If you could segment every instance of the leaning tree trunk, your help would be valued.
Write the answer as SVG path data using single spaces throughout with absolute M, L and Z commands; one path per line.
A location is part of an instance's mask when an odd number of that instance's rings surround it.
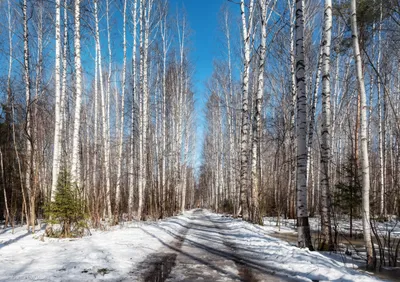
M 297 0 L 296 5 L 296 54 L 296 70 L 297 104 L 297 185 L 296 191 L 297 197 L 297 217 L 298 239 L 298 245 L 301 249 L 307 247 L 311 250 L 313 249 L 308 218 L 307 193 L 307 146 L 306 142 L 307 128 L 307 102 L 305 88 L 305 74 L 304 51 L 303 41 L 304 27 L 303 9 L 304 5 L 304 0 Z
M 331 41 L 332 19 L 332 0 L 325 0 L 324 23 L 324 31 L 322 47 L 323 48 L 322 63 L 322 127 L 321 158 L 321 179 L 320 177 L 321 185 L 321 241 L 319 247 L 320 250 L 333 250 L 333 246 L 331 229 L 330 208 L 330 175 L 331 149 L 331 111 L 330 90 L 331 92 L 330 83 L 330 55 Z
M 367 119 L 366 112 L 367 110 L 365 84 L 363 74 L 361 57 L 359 44 L 356 8 L 356 0 L 351 0 L 351 24 L 353 43 L 353 47 L 357 73 L 358 84 L 360 96 L 361 110 L 361 146 L 362 168 L 362 217 L 364 240 L 367 253 L 367 267 L 370 269 L 374 269 L 376 265 L 371 237 L 370 216 L 370 205 L 369 200 L 370 182 L 368 148 L 367 125 Z

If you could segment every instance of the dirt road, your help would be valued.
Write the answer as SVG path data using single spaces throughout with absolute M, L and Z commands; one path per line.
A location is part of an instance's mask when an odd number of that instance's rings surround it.
M 259 263 L 259 254 L 254 254 L 242 250 L 244 246 L 237 246 L 233 243 L 232 236 L 236 236 L 222 218 L 220 220 L 210 218 L 204 211 L 200 209 L 195 211 L 186 221 L 177 220 L 176 223 L 179 229 L 173 232 L 159 227 L 170 234 L 175 239 L 171 242 L 163 242 L 164 248 L 155 255 L 150 256 L 144 261 L 140 265 L 132 274 L 140 281 L 258 281 L 299 281 L 285 276 L 279 276 L 272 270 Z M 155 238 L 158 234 L 150 234 Z

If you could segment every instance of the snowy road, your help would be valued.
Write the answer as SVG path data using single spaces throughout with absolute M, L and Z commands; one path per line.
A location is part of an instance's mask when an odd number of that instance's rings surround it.
M 148 259 L 141 263 L 138 269 L 141 269 L 145 271 L 138 271 L 142 280 L 149 281 L 251 281 L 297 281 L 287 277 L 280 277 L 273 271 L 258 264 L 256 260 L 252 260 L 252 258 L 241 255 L 236 244 L 231 241 L 234 234 L 229 226 L 222 220 L 214 219 L 207 215 L 201 210 L 195 210 L 192 215 L 188 217 L 189 221 L 184 224 L 176 222 L 180 228 L 175 232 L 165 229 L 162 230 L 170 234 L 176 239 L 170 243 L 164 243 L 165 247 L 156 255 L 151 255 Z M 157 237 L 157 234 L 151 234 L 151 236 Z
M 204 210 L 192 210 L 178 216 L 158 221 L 127 223 L 104 230 L 92 230 L 92 236 L 76 239 L 49 239 L 40 240 L 43 229 L 35 234 L 27 234 L 25 228 L 21 227 L 13 233 L 8 229 L 0 231 L 0 281 L 155 281 L 321 281 L 380 281 L 375 278 L 361 273 L 351 268 L 355 266 L 341 255 L 326 254 L 300 249 L 270 235 L 275 229 L 267 226 L 256 226 L 238 219 L 227 217 Z
M 184 219 L 180 218 L 173 219 L 169 224 L 174 224 L 176 228 L 159 226 L 160 231 L 170 234 L 175 240 L 168 242 L 158 239 L 164 246 L 156 255 L 152 254 L 144 261 L 138 265 L 137 270 L 133 272 L 137 279 L 144 281 L 279 281 L 321 281 L 325 280 L 342 281 L 376 281 L 371 277 L 363 276 L 358 273 L 341 269 L 342 265 L 316 252 L 312 253 L 307 250 L 300 250 L 281 241 L 265 234 L 262 228 L 241 221 L 217 215 L 201 210 L 195 210 Z M 149 233 L 152 237 L 158 238 L 157 232 Z

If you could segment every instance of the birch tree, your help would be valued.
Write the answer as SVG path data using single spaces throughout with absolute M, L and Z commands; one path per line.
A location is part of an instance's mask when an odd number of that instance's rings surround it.
M 166 140 L 167 130 L 166 126 L 167 122 L 166 117 L 166 105 L 167 93 L 166 84 L 167 58 L 168 50 L 170 46 L 170 42 L 168 42 L 167 16 L 166 7 L 165 6 L 163 16 L 160 23 L 160 32 L 162 40 L 162 55 L 163 53 L 162 62 L 162 118 L 162 151 L 161 182 L 161 217 L 164 217 L 165 208 L 167 183 L 166 182 L 166 166 L 167 156 L 166 151 L 167 147 Z
M 261 12 L 261 27 L 260 32 L 261 34 L 258 69 L 258 82 L 257 95 L 255 101 L 253 130 L 252 153 L 252 203 L 251 220 L 255 223 L 262 224 L 262 220 L 259 209 L 259 200 L 258 198 L 260 182 L 260 176 L 258 170 L 260 165 L 259 156 L 260 152 L 261 126 L 261 111 L 264 86 L 264 76 L 266 49 L 267 25 L 267 7 L 270 1 L 264 0 L 260 0 L 259 4 Z
M 367 112 L 366 101 L 366 95 L 362 64 L 359 43 L 358 34 L 356 6 L 356 0 L 351 0 L 351 27 L 353 43 L 353 48 L 356 67 L 359 94 L 361 99 L 361 145 L 362 167 L 362 218 L 364 242 L 367 253 L 367 267 L 371 269 L 375 268 L 375 260 L 373 247 L 371 238 L 370 219 L 370 205 L 369 201 L 370 183 L 368 147 L 367 127 L 366 110 Z
M 250 0 L 248 12 L 248 16 L 246 16 L 245 5 L 244 0 L 241 0 L 240 4 L 242 27 L 242 37 L 244 48 L 243 52 L 244 52 L 242 76 L 242 106 L 241 151 L 240 181 L 240 201 L 238 214 L 242 215 L 243 218 L 247 219 L 248 217 L 247 201 L 248 185 L 248 150 L 249 126 L 248 97 L 249 85 L 250 63 L 250 52 L 251 38 L 253 30 L 254 2 L 254 0 Z
M 23 34 L 24 48 L 24 75 L 25 89 L 26 111 L 26 133 L 27 137 L 26 142 L 26 162 L 25 181 L 26 189 L 28 193 L 29 197 L 30 221 L 28 224 L 28 231 L 31 226 L 31 231 L 35 233 L 35 191 L 32 185 L 31 180 L 32 175 L 33 155 L 33 147 L 32 145 L 33 141 L 31 119 L 32 116 L 31 111 L 31 89 L 30 68 L 29 59 L 30 55 L 29 50 L 29 30 L 28 32 L 27 0 L 24 0 L 23 5 L 23 24 L 24 30 Z
M 117 185 L 116 189 L 115 208 L 114 217 L 118 217 L 121 193 L 121 177 L 122 179 L 121 170 L 121 162 L 122 156 L 124 123 L 124 105 L 126 81 L 126 62 L 127 58 L 126 53 L 126 14 L 127 2 L 128 1 L 124 0 L 123 15 L 123 65 L 122 78 L 122 82 L 121 107 L 121 111 L 119 135 L 118 152 L 117 167 L 118 165 L 117 172 Z M 117 222 L 117 218 L 114 218 L 114 222 Z
M 324 28 L 322 46 L 323 50 L 322 59 L 322 130 L 321 134 L 322 138 L 321 147 L 321 164 L 322 170 L 321 179 L 321 241 L 319 247 L 320 250 L 333 250 L 333 245 L 331 229 L 330 208 L 330 173 L 331 151 L 331 124 L 330 77 L 330 54 L 331 42 L 332 20 L 332 0 L 325 0 L 324 17 Z
M 384 123 L 382 111 L 383 111 L 383 106 L 385 98 L 381 96 L 385 96 L 381 92 L 381 82 L 380 75 L 378 75 L 377 80 L 378 107 L 378 119 L 379 141 L 378 139 L 379 145 L 379 154 L 380 176 L 380 215 L 386 217 L 385 200 L 385 174 L 384 153 L 384 138 L 385 140 L 384 133 Z M 380 72 L 381 58 L 381 53 L 382 55 L 381 48 L 382 48 L 381 43 L 382 21 L 382 1 L 380 4 L 380 17 L 378 27 L 378 50 L 377 67 L 377 71 Z
M 60 153 L 61 145 L 60 147 L 61 137 L 61 124 L 62 120 L 61 113 L 61 53 L 61 28 L 60 24 L 61 20 L 61 0 L 56 0 L 56 9 L 55 38 L 55 53 L 56 51 L 55 60 L 55 95 L 56 99 L 55 106 L 55 121 L 54 136 L 53 163 L 52 174 L 51 197 L 51 201 L 53 202 L 55 198 L 55 193 L 57 185 L 59 168 L 60 164 Z
M 137 71 L 136 63 L 137 39 L 136 41 L 137 33 L 137 0 L 134 0 L 133 5 L 132 17 L 133 29 L 132 35 L 133 39 L 132 58 L 132 98 L 131 121 L 131 135 L 130 160 L 129 167 L 130 165 L 129 174 L 130 172 L 129 183 L 130 184 L 129 191 L 128 210 L 129 220 L 132 216 L 134 185 L 134 158 L 135 146 L 134 142 L 135 130 L 134 132 L 135 126 L 135 94 L 137 97 L 137 87 L 136 89 L 137 82 L 136 75 L 137 77 L 136 69 Z
M 304 52 L 303 40 L 304 28 L 304 20 L 303 16 L 304 0 L 296 0 L 296 26 L 295 30 L 296 52 L 296 76 L 297 98 L 297 176 L 296 174 L 297 182 L 296 192 L 297 196 L 297 218 L 298 240 L 298 246 L 302 248 L 308 247 L 311 251 L 313 249 L 308 218 L 307 191 L 307 147 L 306 143 L 307 125 L 307 110 L 306 112 L 307 102 L 305 90 L 305 75 Z
M 74 36 L 74 49 L 75 81 L 75 89 L 76 93 L 75 102 L 75 108 L 73 134 L 72 156 L 71 175 L 71 179 L 79 188 L 80 186 L 79 155 L 79 135 L 81 119 L 80 120 L 81 115 L 82 87 L 81 83 L 82 79 L 81 69 L 81 65 L 80 26 L 80 0 L 75 0 L 74 15 L 74 23 L 75 27 Z
M 140 86 L 139 107 L 139 125 L 138 129 L 139 133 L 139 161 L 138 184 L 138 209 L 137 213 L 140 220 L 142 216 L 143 204 L 143 194 L 145 187 L 145 182 L 146 174 L 145 176 L 144 158 L 145 154 L 144 150 L 146 141 L 144 136 L 147 132 L 144 128 L 144 124 L 143 119 L 148 118 L 144 116 L 144 101 L 146 94 L 144 90 L 145 86 L 143 86 L 144 82 L 144 58 L 144 46 L 143 48 L 144 34 L 145 30 L 143 26 L 144 20 L 144 6 L 146 0 L 139 0 L 139 21 L 140 27 L 139 31 L 140 65 L 140 70 L 139 74 L 140 78 Z M 146 105 L 147 108 L 147 102 Z
M 228 58 L 228 91 L 225 91 L 225 99 L 227 114 L 228 131 L 229 141 L 229 149 L 228 164 L 229 168 L 228 173 L 228 191 L 229 199 L 231 199 L 235 210 L 236 208 L 236 201 L 233 199 L 236 195 L 236 184 L 235 161 L 235 156 L 234 152 L 235 148 L 234 131 L 233 127 L 234 127 L 233 94 L 232 70 L 231 47 L 231 36 L 229 22 L 229 14 L 227 9 L 224 14 L 224 28 L 227 46 Z

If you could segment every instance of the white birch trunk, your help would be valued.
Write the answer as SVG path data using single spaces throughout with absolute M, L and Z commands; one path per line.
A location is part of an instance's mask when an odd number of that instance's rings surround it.
M 385 99 L 381 93 L 381 79 L 379 74 L 377 80 L 378 104 L 378 118 L 379 140 L 379 157 L 380 179 L 380 216 L 386 216 L 385 197 L 385 172 L 384 157 L 385 153 L 384 142 L 385 137 L 384 136 L 384 122 L 382 113 L 384 101 Z M 380 74 L 381 52 L 381 41 L 382 19 L 382 1 L 380 4 L 380 19 L 378 29 L 378 53 L 377 66 L 377 70 Z
M 106 0 L 106 16 L 107 32 L 108 54 L 108 66 L 107 85 L 105 102 L 106 104 L 105 115 L 105 119 L 103 122 L 104 142 L 105 146 L 104 145 L 105 151 L 104 150 L 105 165 L 104 163 L 105 169 L 106 193 L 106 197 L 105 202 L 106 200 L 107 213 L 110 218 L 112 216 L 111 203 L 111 194 L 110 165 L 110 158 L 111 152 L 110 147 L 110 99 L 111 85 L 112 65 L 112 61 L 111 42 L 110 35 L 109 12 L 109 0 Z
M 25 181 L 25 185 L 28 195 L 29 200 L 34 196 L 33 193 L 31 184 L 32 164 L 32 139 L 33 137 L 31 133 L 31 99 L 29 61 L 29 40 L 27 12 L 27 0 L 24 0 L 23 5 L 23 14 L 24 36 L 23 34 L 24 42 L 24 77 L 25 85 L 26 107 L 26 132 L 27 136 L 26 143 L 26 162 Z M 27 225 L 28 231 L 30 226 L 32 226 L 32 230 L 34 233 L 34 225 L 35 207 L 30 204 L 30 220 Z
M 307 191 L 307 146 L 306 142 L 307 128 L 307 102 L 305 88 L 305 72 L 303 36 L 304 34 L 304 21 L 303 14 L 304 0 L 297 0 L 296 5 L 296 34 L 295 38 L 296 46 L 296 74 L 297 96 L 297 192 L 297 217 L 298 239 L 298 247 L 303 248 L 308 247 L 309 249 L 313 249 L 311 239 L 308 218 Z
M 134 134 L 135 124 L 135 95 L 137 95 L 136 86 L 136 45 L 137 39 L 136 41 L 137 33 L 137 0 L 134 0 L 133 7 L 132 15 L 133 29 L 133 35 L 132 33 L 133 38 L 132 61 L 132 98 L 131 121 L 131 146 L 130 150 L 131 154 L 129 163 L 130 167 L 129 172 L 130 172 L 129 183 L 130 183 L 129 187 L 128 214 L 130 220 L 132 217 L 133 200 L 134 182 L 134 175 L 135 171 L 134 164 L 135 154 L 134 156 L 135 150 Z
M 63 69 L 62 76 L 62 84 L 60 104 L 61 123 L 60 124 L 61 140 L 58 142 L 59 146 L 59 154 L 60 158 L 59 162 L 61 166 L 62 154 L 62 143 L 64 140 L 66 134 L 63 134 L 63 130 L 65 130 L 66 124 L 66 110 L 65 108 L 67 96 L 67 60 L 68 38 L 68 17 L 67 4 L 67 0 L 64 0 L 64 33 L 63 52 L 63 56 L 62 58 L 63 62 L 62 71 Z
M 71 179 L 73 183 L 80 187 L 80 182 L 79 159 L 79 140 L 80 122 L 80 118 L 82 94 L 81 82 L 82 78 L 81 71 L 81 58 L 80 53 L 81 49 L 80 42 L 80 0 L 75 0 L 75 5 L 74 20 L 75 24 L 74 39 L 74 44 L 75 56 L 74 60 L 75 66 L 75 88 L 76 92 L 75 105 L 74 124 L 73 133 L 72 161 L 71 172 Z
M 309 187 L 308 182 L 309 184 L 309 177 L 311 169 L 311 159 L 312 161 L 311 154 L 312 150 L 314 133 L 316 113 L 316 108 L 318 100 L 319 82 L 322 68 L 323 50 L 322 42 L 321 40 L 319 55 L 318 59 L 316 76 L 314 92 L 313 93 L 311 110 L 309 114 L 310 118 L 310 121 L 308 127 L 308 142 L 307 149 L 308 147 L 307 154 L 307 187 Z M 323 36 L 325 36 L 324 34 L 323 32 Z
M 97 0 L 95 0 L 94 4 L 95 20 L 96 45 L 98 57 L 98 65 L 100 84 L 100 93 L 102 125 L 102 134 L 103 152 L 104 156 L 103 161 L 103 167 L 105 171 L 106 190 L 105 195 L 106 207 L 108 216 L 111 216 L 111 204 L 108 200 L 110 196 L 109 167 L 109 150 L 107 137 L 108 135 L 108 128 L 106 102 L 106 94 L 104 90 L 102 63 L 101 49 L 100 40 L 98 20 L 98 11 Z
M 143 183 L 144 179 L 143 172 L 143 116 L 143 86 L 142 88 L 143 80 L 143 5 L 145 0 L 139 0 L 139 22 L 140 26 L 139 31 L 139 43 L 140 63 L 139 72 L 140 80 L 139 78 L 140 88 L 140 92 L 138 97 L 139 109 L 139 119 L 138 124 L 139 124 L 138 128 L 139 136 L 139 159 L 138 182 L 138 210 L 137 212 L 139 221 L 141 217 L 143 205 Z
M 242 30 L 244 49 L 244 63 L 242 75 L 242 125 L 241 132 L 242 130 L 241 143 L 241 156 L 240 179 L 240 201 L 238 213 L 242 215 L 243 218 L 247 219 L 248 217 L 247 203 L 248 183 L 248 150 L 249 128 L 248 97 L 249 85 L 250 63 L 250 44 L 252 32 L 254 5 L 254 0 L 250 1 L 248 23 L 247 22 L 245 11 L 245 5 L 244 0 L 241 0 L 240 4 L 242 25 Z
M 331 151 L 331 105 L 330 96 L 331 92 L 330 81 L 330 57 L 331 41 L 332 19 L 332 0 L 325 0 L 324 21 L 324 32 L 322 46 L 323 50 L 322 59 L 322 127 L 321 158 L 321 237 L 321 241 L 319 247 L 320 250 L 333 250 L 333 245 L 331 229 L 330 208 L 330 173 Z
M 257 89 L 257 95 L 255 100 L 253 132 L 252 149 L 252 171 L 251 169 L 252 177 L 252 202 L 251 221 L 254 223 L 262 224 L 262 220 L 259 209 L 259 198 L 258 200 L 260 182 L 259 167 L 260 163 L 259 161 L 260 155 L 261 125 L 261 116 L 262 102 L 264 87 L 264 71 L 265 67 L 266 45 L 266 41 L 267 33 L 266 29 L 267 25 L 267 7 L 270 1 L 264 0 L 259 0 L 259 4 L 261 11 L 261 38 L 259 52 L 259 57 Z
M 167 16 L 166 10 L 161 22 L 161 26 L 160 30 L 162 39 L 163 65 L 162 70 L 162 153 L 161 182 L 161 216 L 164 217 L 165 210 L 166 194 L 166 188 L 167 190 L 166 181 L 166 162 L 167 158 L 166 149 L 166 136 L 167 132 L 166 127 L 166 94 L 167 96 L 166 87 L 166 61 L 169 47 L 169 43 L 167 41 L 167 19 L 166 14 Z
M 290 15 L 290 57 L 291 87 L 291 96 L 290 129 L 290 163 L 289 182 L 287 202 L 287 208 L 289 213 L 289 217 L 295 217 L 294 208 L 295 195 L 296 175 L 296 168 L 295 161 L 296 157 L 297 147 L 295 140 L 296 132 L 295 112 L 297 96 L 296 82 L 295 65 L 295 41 L 294 37 L 295 23 L 295 6 L 293 1 L 288 0 L 289 11 Z
M 126 54 L 126 12 L 127 0 L 124 0 L 123 17 L 123 64 L 122 83 L 121 106 L 120 112 L 121 114 L 120 118 L 119 141 L 118 145 L 117 174 L 117 185 L 116 189 L 115 208 L 115 216 L 114 221 L 116 221 L 119 213 L 121 181 L 122 178 L 121 165 L 123 142 L 124 117 L 124 99 L 125 95 L 126 75 L 126 59 L 127 61 Z
M 234 209 L 234 213 L 236 213 L 236 204 L 234 200 L 234 196 L 236 191 L 236 181 L 235 166 L 234 145 L 235 145 L 233 133 L 233 124 L 232 124 L 234 120 L 233 115 L 233 92 L 232 73 L 231 50 L 231 44 L 228 14 L 227 10 L 224 16 L 225 22 L 225 27 L 226 37 L 228 52 L 228 68 L 229 82 L 228 80 L 229 98 L 228 96 L 228 92 L 225 91 L 226 94 L 225 97 L 227 112 L 228 131 L 229 145 L 228 168 L 228 199 L 233 200 Z
M 59 171 L 60 161 L 60 151 L 61 147 L 59 143 L 61 142 L 61 125 L 62 121 L 61 110 L 61 83 L 60 79 L 61 75 L 61 29 L 60 25 L 61 17 L 61 5 L 60 0 L 56 0 L 56 12 L 55 35 L 55 53 L 56 51 L 55 58 L 55 95 L 56 99 L 55 106 L 55 120 L 53 152 L 52 176 L 51 193 L 51 201 L 53 202 L 55 199 L 55 195 L 57 184 Z
M 366 104 L 366 95 L 364 78 L 363 74 L 361 57 L 359 45 L 356 8 L 356 0 L 351 0 L 351 26 L 353 42 L 353 48 L 356 66 L 358 85 L 360 94 L 361 112 L 361 145 L 362 167 L 362 217 L 364 241 L 367 253 L 367 264 L 368 268 L 375 268 L 375 259 L 373 253 L 373 247 L 371 239 L 370 216 L 370 212 L 369 193 L 370 189 L 369 166 L 368 147 L 367 124 L 366 113 L 367 109 Z
M 95 33 L 95 61 L 94 92 L 94 132 L 93 141 L 94 145 L 93 166 L 93 185 L 92 190 L 94 198 L 94 202 L 93 206 L 95 221 L 99 220 L 98 208 L 99 204 L 98 190 L 97 181 L 97 169 L 98 147 L 98 117 L 99 115 L 98 102 L 98 57 L 99 57 L 97 45 L 97 33 Z M 97 20 L 97 14 L 96 15 L 95 14 Z M 97 8 L 96 11 L 97 12 Z

